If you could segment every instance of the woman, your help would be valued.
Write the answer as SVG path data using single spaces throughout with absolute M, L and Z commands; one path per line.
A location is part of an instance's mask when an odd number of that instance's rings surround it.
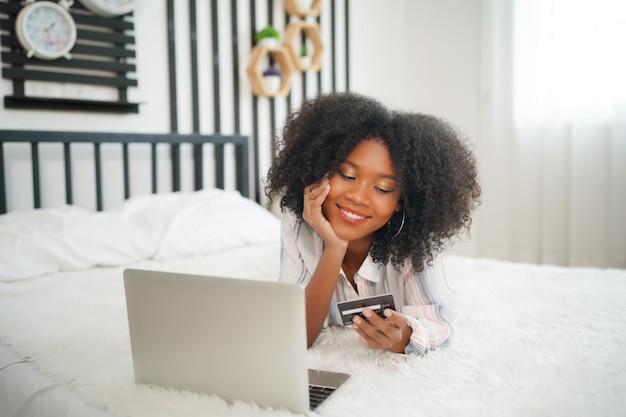
M 389 293 L 393 294 L 397 311 L 386 309 L 382 318 L 369 309 L 353 318 L 352 325 L 363 345 L 371 348 L 422 355 L 431 349 L 447 345 L 450 341 L 452 312 L 447 304 L 450 293 L 439 254 L 448 240 L 470 226 L 470 212 L 478 203 L 480 189 L 477 183 L 474 157 L 456 131 L 445 122 L 432 116 L 413 113 L 391 112 L 376 100 L 353 93 L 331 93 L 304 102 L 299 110 L 288 117 L 284 128 L 281 150 L 269 171 L 266 192 L 271 199 L 279 196 L 283 215 L 282 226 L 281 281 L 299 282 L 305 288 L 308 343 L 310 347 L 326 325 L 342 325 L 337 302 Z

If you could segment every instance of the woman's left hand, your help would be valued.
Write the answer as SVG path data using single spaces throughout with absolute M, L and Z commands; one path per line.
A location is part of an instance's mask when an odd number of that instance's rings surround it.
M 356 315 L 352 321 L 352 327 L 360 334 L 360 342 L 365 346 L 374 349 L 382 349 L 398 353 L 402 353 L 409 341 L 412 331 L 405 316 L 391 309 L 384 310 L 385 319 L 379 316 L 369 309 L 366 309 L 362 312 L 366 319 Z

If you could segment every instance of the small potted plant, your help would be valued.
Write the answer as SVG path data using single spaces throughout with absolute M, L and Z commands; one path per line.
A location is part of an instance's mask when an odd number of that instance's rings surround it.
M 274 66 L 268 66 L 262 73 L 264 77 L 266 86 L 268 90 L 271 94 L 278 92 L 280 88 L 282 78 L 282 74 L 280 70 Z
M 276 47 L 280 46 L 279 40 L 280 36 L 278 32 L 272 25 L 268 25 L 260 31 L 255 34 L 255 41 L 257 45 L 261 45 L 271 47 Z
M 302 64 L 306 67 L 308 67 L 309 66 L 311 62 L 311 58 L 308 53 L 308 48 L 307 41 L 303 39 L 300 49 L 300 60 Z

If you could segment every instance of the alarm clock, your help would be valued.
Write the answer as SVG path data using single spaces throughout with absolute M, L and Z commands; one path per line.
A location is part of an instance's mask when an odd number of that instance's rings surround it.
M 113 17 L 127 14 L 134 10 L 137 0 L 80 0 L 81 2 L 87 9 L 100 16 L 107 17 Z
M 77 36 L 76 24 L 68 10 L 71 4 L 62 0 L 57 3 L 50 1 L 35 1 L 31 0 L 20 10 L 16 18 L 15 31 L 18 40 L 29 58 L 34 57 L 47 60 L 54 60 L 62 57 L 71 58 L 69 51 L 74 47 Z

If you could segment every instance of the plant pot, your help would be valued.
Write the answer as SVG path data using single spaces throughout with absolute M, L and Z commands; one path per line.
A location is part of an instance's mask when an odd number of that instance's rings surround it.
M 311 64 L 311 57 L 307 55 L 308 56 L 300 56 L 300 61 L 302 65 L 303 66 L 308 68 Z
M 280 88 L 282 80 L 282 77 L 278 75 L 265 75 L 264 78 L 267 90 L 272 94 L 274 94 L 278 92 Z
M 259 41 L 258 41 L 257 45 L 272 48 L 276 48 L 280 47 L 280 42 L 278 39 L 274 38 L 264 38 Z

